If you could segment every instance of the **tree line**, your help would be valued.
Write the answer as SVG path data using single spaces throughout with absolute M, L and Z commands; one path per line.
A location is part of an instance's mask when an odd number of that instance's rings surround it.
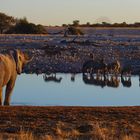
M 5 33 L 10 34 L 47 34 L 47 32 L 44 26 L 39 24 L 37 25 L 33 23 L 30 23 L 26 18 L 22 18 L 18 19 L 11 16 L 7 15 L 4 13 L 0 13 L 0 32 L 1 34 Z
M 80 21 L 78 20 L 74 20 L 72 24 L 62 24 L 63 27 L 69 26 L 82 27 L 140 27 L 140 22 L 136 22 L 132 24 L 129 24 L 125 22 L 119 23 L 111 23 L 113 24 L 105 22 L 92 24 L 89 22 L 88 22 L 85 24 L 80 24 Z
M 22 18 L 18 19 L 0 12 L 0 32 L 1 34 L 5 33 L 10 34 L 47 34 L 47 32 L 44 26 L 40 24 L 37 25 L 28 21 L 26 18 Z M 105 22 L 100 23 L 92 24 L 89 22 L 88 22 L 85 24 L 80 24 L 80 21 L 78 20 L 74 20 L 72 24 L 62 24 L 63 27 L 136 27 L 140 27 L 140 22 L 137 22 L 133 24 L 129 24 L 125 22 L 119 23 L 113 23 L 113 24 Z M 75 28 L 71 28 L 73 29 Z

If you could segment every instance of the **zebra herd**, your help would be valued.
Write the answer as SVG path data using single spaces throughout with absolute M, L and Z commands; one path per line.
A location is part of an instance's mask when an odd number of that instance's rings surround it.
M 121 75 L 121 83 L 126 87 L 131 87 L 132 83 L 131 82 L 131 66 L 121 66 L 121 63 L 117 60 L 116 60 L 113 62 L 106 64 L 103 59 L 97 61 L 93 60 L 86 61 L 83 65 L 82 71 L 83 73 L 83 81 L 87 84 L 97 85 L 102 87 L 106 86 L 111 87 L 118 87 L 120 82 L 120 80 L 119 76 Z
M 86 61 L 83 65 L 82 69 L 82 73 L 85 75 L 86 74 L 100 76 L 104 76 L 102 77 L 106 78 L 110 75 L 114 76 L 118 76 L 120 73 L 122 78 L 123 75 L 129 75 L 130 77 L 131 73 L 131 66 L 127 67 L 121 67 L 121 65 L 119 61 L 117 60 L 116 60 L 113 62 L 106 64 L 103 59 L 99 60 L 96 60 L 98 61 L 92 60 Z

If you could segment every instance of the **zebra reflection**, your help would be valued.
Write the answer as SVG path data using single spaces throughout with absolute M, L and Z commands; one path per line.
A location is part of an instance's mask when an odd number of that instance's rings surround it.
M 72 73 L 71 76 L 71 81 L 74 82 L 75 82 L 75 73 Z
M 44 74 L 43 77 L 44 81 L 47 82 L 54 81 L 52 82 L 60 83 L 62 79 L 62 77 L 58 77 L 60 78 L 56 77 L 56 73 L 51 73 L 53 74 Z
M 140 86 L 140 73 L 139 75 L 139 88 Z
M 83 80 L 85 84 L 93 85 L 102 87 L 102 88 L 106 86 L 108 87 L 112 87 L 115 88 L 119 87 L 120 81 L 119 77 L 115 76 L 116 77 L 112 76 L 110 78 L 106 78 L 96 75 L 91 75 L 83 74 Z
M 122 77 L 121 75 L 121 82 L 124 87 L 131 87 L 132 86 L 131 77 Z

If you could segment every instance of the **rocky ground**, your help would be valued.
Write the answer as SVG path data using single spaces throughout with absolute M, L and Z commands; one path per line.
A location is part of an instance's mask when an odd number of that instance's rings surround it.
M 29 73 L 45 73 L 49 71 L 52 72 L 75 73 L 81 72 L 82 68 L 84 62 L 90 59 L 90 55 L 93 54 L 94 60 L 98 60 L 102 58 L 108 63 L 111 61 L 118 60 L 121 62 L 122 67 L 126 66 L 131 65 L 132 67 L 133 74 L 139 74 L 140 70 L 140 60 L 139 62 L 140 54 L 140 36 L 139 34 L 140 30 L 132 29 L 104 29 L 98 29 L 94 30 L 84 29 L 86 35 L 80 36 L 69 35 L 68 37 L 64 37 L 62 34 L 54 35 L 46 35 L 48 36 L 42 35 L 0 35 L 0 51 L 2 52 L 8 49 L 18 48 L 23 50 L 29 54 L 35 56 L 33 60 L 30 64 L 25 67 L 24 72 Z M 53 32 L 57 32 L 54 29 Z

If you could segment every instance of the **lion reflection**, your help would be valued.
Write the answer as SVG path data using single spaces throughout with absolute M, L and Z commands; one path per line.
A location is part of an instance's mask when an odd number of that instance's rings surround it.
M 56 77 L 56 73 L 51 73 L 53 74 L 44 74 L 43 77 L 44 81 L 47 82 L 54 81 L 52 82 L 60 83 L 62 79 L 62 77 L 58 77 L 60 78 Z

